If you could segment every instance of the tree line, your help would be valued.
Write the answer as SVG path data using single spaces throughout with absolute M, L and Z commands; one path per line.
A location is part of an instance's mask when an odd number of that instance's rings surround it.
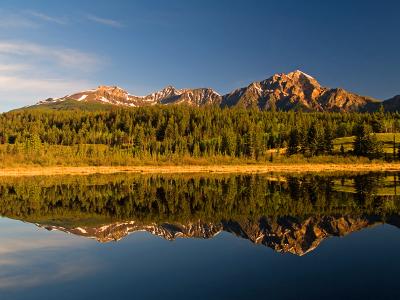
M 110 148 L 123 150 L 133 157 L 155 157 L 172 155 L 198 157 L 224 156 L 257 160 L 269 157 L 271 150 L 287 149 L 287 155 L 302 154 L 307 157 L 333 154 L 333 140 L 338 137 L 357 136 L 352 154 L 374 158 L 380 156 L 379 143 L 373 138 L 375 132 L 400 132 L 400 114 L 379 112 L 373 113 L 323 113 L 277 112 L 228 108 L 223 109 L 212 107 L 196 108 L 184 106 L 174 106 L 162 107 L 157 106 L 131 109 L 119 109 L 95 112 L 73 111 L 24 110 L 0 114 L 0 144 L 17 146 L 8 150 L 34 152 L 43 145 L 74 146 L 83 148 L 87 145 L 104 145 Z
M 40 177 L 3 179 L 0 183 L 0 215 L 32 222 L 42 222 L 56 225 L 60 222 L 76 226 L 83 225 L 79 222 L 96 222 L 101 223 L 118 220 L 136 220 L 156 222 L 175 222 L 200 220 L 209 221 L 234 220 L 267 216 L 274 217 L 284 216 L 301 217 L 329 215 L 391 215 L 400 213 L 400 203 L 396 195 L 379 196 L 377 189 L 391 185 L 394 192 L 398 178 L 397 173 L 392 181 L 381 174 L 358 175 L 349 177 L 337 175 L 333 177 L 306 175 L 275 178 L 261 175 L 217 175 L 204 177 L 200 175 L 184 176 L 146 176 L 119 174 L 115 175 L 95 175 L 87 177 Z M 355 192 L 345 190 L 350 180 Z

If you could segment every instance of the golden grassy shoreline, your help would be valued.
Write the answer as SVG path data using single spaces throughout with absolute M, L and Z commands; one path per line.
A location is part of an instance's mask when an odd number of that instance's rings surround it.
M 11 176 L 17 177 L 20 176 L 41 176 L 46 175 L 50 176 L 63 175 L 79 175 L 102 174 L 125 173 L 164 174 L 203 173 L 261 173 L 280 172 L 285 173 L 320 172 L 359 172 L 400 171 L 400 163 L 382 163 L 348 164 L 340 163 L 336 164 L 332 163 L 306 163 L 302 164 L 276 164 L 254 165 L 207 165 L 203 166 L 199 165 L 172 165 L 150 166 L 72 166 L 68 167 L 62 166 L 48 166 L 44 167 L 32 166 L 8 167 L 0 168 L 0 177 Z

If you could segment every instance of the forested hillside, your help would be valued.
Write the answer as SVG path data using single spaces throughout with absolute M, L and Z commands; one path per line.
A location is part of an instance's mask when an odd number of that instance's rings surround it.
M 127 164 L 134 158 L 153 161 L 172 158 L 230 158 L 260 161 L 271 161 L 278 157 L 297 155 L 307 157 L 324 155 L 363 156 L 378 158 L 382 156 L 382 148 L 373 133 L 388 133 L 400 131 L 400 113 L 385 113 L 381 110 L 375 113 L 315 113 L 262 111 L 255 109 L 204 107 L 200 108 L 183 106 L 154 106 L 130 109 L 126 108 L 107 111 L 65 111 L 27 110 L 5 113 L 0 116 L 0 139 L 3 164 L 14 159 L 44 163 L 56 156 L 72 163 L 83 161 L 90 164 Z M 355 136 L 353 149 L 334 149 L 334 138 Z

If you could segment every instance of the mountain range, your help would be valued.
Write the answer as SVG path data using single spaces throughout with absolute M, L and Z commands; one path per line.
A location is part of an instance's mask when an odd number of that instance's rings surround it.
M 50 231 L 57 230 L 88 238 L 94 239 L 102 243 L 120 240 L 132 233 L 144 231 L 168 240 L 174 240 L 178 238 L 198 238 L 207 239 L 212 238 L 224 231 L 248 240 L 255 244 L 264 245 L 278 252 L 295 254 L 301 256 L 314 250 L 326 239 L 333 236 L 344 236 L 363 229 L 386 223 L 400 228 L 400 220 L 398 216 L 394 215 L 385 220 L 375 216 L 361 215 L 359 216 L 331 216 L 309 217 L 304 219 L 293 217 L 263 217 L 259 219 L 227 220 L 216 223 L 204 222 L 200 220 L 183 224 L 177 223 L 143 223 L 136 221 L 126 221 L 111 223 L 96 227 L 87 226 L 81 227 L 69 227 L 41 224 L 35 224 Z
M 382 104 L 386 111 L 397 111 L 400 107 L 400 95 L 384 101 L 377 100 L 370 97 L 358 95 L 340 88 L 329 88 L 321 86 L 315 78 L 301 71 L 297 70 L 286 74 L 276 74 L 269 78 L 262 81 L 253 82 L 246 87 L 239 88 L 225 95 L 220 95 L 211 88 L 177 89 L 171 86 L 145 96 L 135 96 L 116 86 L 100 86 L 96 89 L 78 92 L 59 98 L 50 98 L 40 101 L 36 104 L 25 108 L 79 109 L 106 109 L 116 107 L 139 107 L 157 105 L 173 105 L 184 104 L 195 107 L 206 106 L 257 108 L 263 110 L 279 110 L 286 111 L 291 110 L 300 111 L 343 112 L 366 111 L 376 111 Z

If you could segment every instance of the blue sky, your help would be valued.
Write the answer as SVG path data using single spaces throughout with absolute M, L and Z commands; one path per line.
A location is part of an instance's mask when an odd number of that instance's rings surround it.
M 199 1 L 189 0 L 175 1 L 84 1 L 35 1 L 2 0 L 0 4 L 0 112 L 32 103 L 42 98 L 62 96 L 69 93 L 105 84 L 121 86 L 133 94 L 143 95 L 171 84 L 178 88 L 193 87 L 212 87 L 220 93 L 225 93 L 254 81 L 264 79 L 274 74 L 299 69 L 317 78 L 321 84 L 332 87 L 342 87 L 357 93 L 385 99 L 400 93 L 400 28 L 398 20 L 400 1 L 300 1 L 224 1 Z

